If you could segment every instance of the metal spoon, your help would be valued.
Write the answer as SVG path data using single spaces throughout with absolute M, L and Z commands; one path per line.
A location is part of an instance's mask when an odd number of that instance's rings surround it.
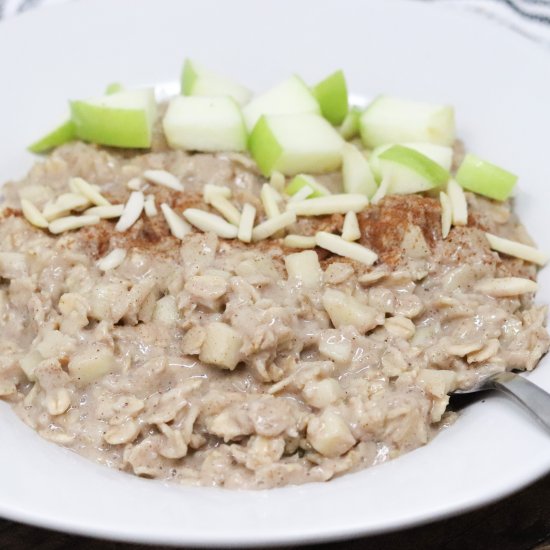
M 500 372 L 484 378 L 469 388 L 457 390 L 453 393 L 462 394 L 473 393 L 486 390 L 498 390 L 519 403 L 525 408 L 540 422 L 550 431 L 550 394 L 520 375 L 510 372 Z

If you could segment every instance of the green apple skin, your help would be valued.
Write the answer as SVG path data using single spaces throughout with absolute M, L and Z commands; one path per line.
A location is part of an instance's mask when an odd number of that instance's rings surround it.
M 114 82 L 107 85 L 105 91 L 105 95 L 111 95 L 113 94 L 124 90 L 124 86 L 120 83 L 118 82 Z
M 345 77 L 342 70 L 338 70 L 317 84 L 313 89 L 314 94 L 320 106 L 322 115 L 334 126 L 342 124 L 345 119 L 349 109 L 348 96 L 348 91 Z
M 395 145 L 400 145 L 407 148 L 415 150 L 434 161 L 447 171 L 450 171 L 453 160 L 453 148 L 430 143 L 416 142 L 406 142 L 404 143 L 398 143 L 382 145 L 373 150 L 369 157 L 369 162 L 376 181 L 380 182 L 382 178 L 382 174 L 380 165 L 379 156 L 385 151 Z
M 321 114 L 319 103 L 309 88 L 299 76 L 294 75 L 262 94 L 254 98 L 243 109 L 243 114 L 248 131 L 252 131 L 254 127 L 262 115 L 297 114 L 307 113 L 316 114 Z
M 315 180 L 312 176 L 305 174 L 297 174 L 290 182 L 285 189 L 285 193 L 290 196 L 294 195 L 305 186 L 309 186 L 314 192 L 307 198 L 313 198 L 331 195 L 330 191 L 324 186 Z
M 510 197 L 516 184 L 518 177 L 502 168 L 486 161 L 472 154 L 467 154 L 464 159 L 457 172 L 455 178 L 458 183 L 465 189 L 496 200 L 503 201 Z
M 72 121 L 68 120 L 63 123 L 47 134 L 29 146 L 28 151 L 38 154 L 47 152 L 54 148 L 71 141 L 76 138 L 75 128 Z
M 231 97 L 241 106 L 249 102 L 252 95 L 251 91 L 230 79 L 217 74 L 199 65 L 190 59 L 185 59 L 181 77 L 181 94 L 187 96 L 203 96 L 212 97 L 227 96 Z
M 397 194 L 407 194 L 421 192 L 441 187 L 450 179 L 450 173 L 426 156 L 412 149 L 398 145 L 395 145 L 383 152 L 379 157 L 384 177 L 390 177 L 390 193 Z
M 122 91 L 89 100 L 70 101 L 71 113 L 71 119 L 75 128 L 76 136 L 81 140 L 108 146 L 124 148 L 150 148 L 152 136 L 152 128 L 156 114 L 156 104 L 153 90 Z
M 430 104 L 421 102 L 416 102 L 385 96 L 380 96 L 371 103 L 362 114 L 360 120 L 360 128 L 361 138 L 366 148 L 373 149 L 383 144 L 406 142 L 427 142 L 451 147 L 455 139 L 455 131 L 454 110 L 451 106 Z
M 353 106 L 349 110 L 339 129 L 340 135 L 346 140 L 351 140 L 359 135 L 360 128 L 359 124 L 360 118 L 362 111 L 359 107 Z
M 182 148 L 188 150 L 211 152 L 236 151 L 246 151 L 248 138 L 241 111 L 237 103 L 230 97 L 177 96 L 171 100 L 163 120 L 163 129 L 169 145 L 173 148 Z
M 377 185 L 368 160 L 365 157 L 353 144 L 346 143 L 343 148 L 342 176 L 343 180 L 343 186 L 346 193 L 360 193 L 365 194 L 369 199 L 373 196 L 377 189 Z
M 262 116 L 251 133 L 248 144 L 250 153 L 255 160 L 264 176 L 269 176 L 274 171 L 278 171 L 288 176 L 292 176 L 302 173 L 324 173 L 338 169 L 342 161 L 342 149 L 344 142 L 339 134 L 324 118 L 316 114 L 307 113 L 303 114 L 269 115 Z

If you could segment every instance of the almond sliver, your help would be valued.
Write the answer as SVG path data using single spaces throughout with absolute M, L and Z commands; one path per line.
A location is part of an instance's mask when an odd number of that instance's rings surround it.
M 221 196 L 227 199 L 231 198 L 232 192 L 230 187 L 211 184 L 205 184 L 203 188 L 203 199 L 206 204 L 211 204 L 211 201 L 214 196 Z
M 450 231 L 452 222 L 452 206 L 449 197 L 443 190 L 440 194 L 441 216 L 441 220 L 442 236 L 444 240 L 447 237 Z
M 242 241 L 247 243 L 251 242 L 252 236 L 253 227 L 256 214 L 256 210 L 255 207 L 248 203 L 245 203 L 241 215 L 240 222 L 238 230 L 238 239 Z
M 254 228 L 252 234 L 252 239 L 255 241 L 263 240 L 273 235 L 279 231 L 296 222 L 296 212 L 286 212 L 269 219 L 261 223 Z
M 162 203 L 160 206 L 162 212 L 173 236 L 181 240 L 188 234 L 193 231 L 192 230 L 191 226 L 184 220 L 171 208 L 166 203 Z
M 355 241 L 361 238 L 361 233 L 356 213 L 351 211 L 345 215 L 342 231 L 342 238 L 347 241 Z
M 184 187 L 177 177 L 165 170 L 147 170 L 143 173 L 143 177 L 149 182 L 172 189 L 178 191 L 184 191 Z
M 241 215 L 239 211 L 229 200 L 224 197 L 220 195 L 215 195 L 211 197 L 210 202 L 211 206 L 220 212 L 227 221 L 234 225 L 238 227 L 240 223 Z
M 452 178 L 447 185 L 447 194 L 451 204 L 452 210 L 452 225 L 461 226 L 467 225 L 468 219 L 468 206 L 463 188 Z
M 87 198 L 90 202 L 98 206 L 106 206 L 111 204 L 106 198 L 102 196 L 100 192 L 93 186 L 83 179 L 78 177 L 74 177 L 76 178 L 71 178 L 70 184 L 71 188 L 76 190 L 82 195 Z
M 79 216 L 70 216 L 59 218 L 51 222 L 48 227 L 49 231 L 54 234 L 58 234 L 67 231 L 99 223 L 100 219 L 98 216 L 83 215 Z
M 529 279 L 514 277 L 505 277 L 501 278 L 495 278 L 479 281 L 475 286 L 475 290 L 484 294 L 495 297 L 509 297 L 527 293 L 534 293 L 537 289 L 537 283 Z
M 202 231 L 207 232 L 212 232 L 220 237 L 228 239 L 236 238 L 238 233 L 238 228 L 234 225 L 228 222 L 219 216 L 199 209 L 189 208 L 182 213 L 188 222 Z
M 24 217 L 33 225 L 40 228 L 48 228 L 48 222 L 47 220 L 33 203 L 27 200 L 22 198 L 21 201 L 21 207 Z
M 284 238 L 283 242 L 284 246 L 291 248 L 308 249 L 315 248 L 316 244 L 315 236 L 307 236 L 295 234 L 289 234 Z
M 357 243 L 345 241 L 342 237 L 326 232 L 318 232 L 315 237 L 317 245 L 333 253 L 343 257 L 346 257 L 367 265 L 372 265 L 377 261 L 378 257 L 376 253 L 365 247 Z
M 124 207 L 123 212 L 115 227 L 116 231 L 123 232 L 130 228 L 140 217 L 144 206 L 144 194 L 140 191 L 135 191 L 130 194 L 130 196 Z
M 489 233 L 485 233 L 486 236 L 492 249 L 498 252 L 506 254 L 515 257 L 543 266 L 547 263 L 550 257 L 547 253 L 542 252 L 534 247 L 510 240 Z
M 84 214 L 91 215 L 95 215 L 101 218 L 105 219 L 116 218 L 121 216 L 124 209 L 124 205 L 120 204 L 115 204 L 117 205 L 99 206 L 91 207 L 84 212 Z
M 326 196 L 303 200 L 304 201 L 289 203 L 287 205 L 287 210 L 295 212 L 297 215 L 312 216 L 324 215 L 340 213 L 345 214 L 349 211 L 358 212 L 363 210 L 369 203 L 368 199 L 365 195 L 359 194 L 337 194 Z

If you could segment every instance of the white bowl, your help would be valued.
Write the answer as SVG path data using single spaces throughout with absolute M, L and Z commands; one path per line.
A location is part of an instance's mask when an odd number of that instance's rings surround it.
M 98 94 L 109 81 L 121 81 L 129 85 L 177 80 L 184 56 L 191 56 L 260 90 L 295 71 L 312 83 L 336 67 L 344 68 L 353 91 L 369 96 L 382 92 L 412 98 L 448 102 L 457 108 L 459 133 L 469 149 L 521 175 L 516 207 L 541 247 L 550 249 L 547 227 L 550 181 L 547 157 L 550 85 L 547 52 L 492 21 L 445 6 L 399 1 L 314 0 L 263 2 L 250 0 L 210 1 L 89 0 L 44 9 L 0 24 L 0 135 L 1 139 L 0 180 L 21 177 L 33 160 L 24 147 L 64 116 L 66 98 Z M 492 396 L 465 410 L 457 422 L 428 445 L 392 462 L 328 482 L 257 493 L 180 487 L 136 478 L 94 464 L 41 439 L 18 420 L 6 404 L 0 405 L 0 514 L 13 519 L 62 530 L 116 539 L 163 544 L 212 545 L 254 545 L 323 540 L 387 531 L 457 513 L 501 497 L 550 470 L 550 437 L 517 406 L 500 397 Z M 550 368 L 546 360 L 530 378 L 550 391 Z M 550 302 L 550 275 L 544 270 L 540 278 L 539 302 Z

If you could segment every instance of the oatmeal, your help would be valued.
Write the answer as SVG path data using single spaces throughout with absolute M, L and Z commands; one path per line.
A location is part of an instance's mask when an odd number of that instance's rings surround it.
M 327 479 L 388 460 L 427 443 L 451 418 L 446 411 L 451 391 L 469 386 L 481 376 L 510 369 L 531 370 L 548 350 L 550 341 L 545 328 L 546 308 L 533 304 L 536 270 L 534 264 L 493 251 L 486 233 L 527 245 L 533 244 L 507 202 L 496 202 L 468 192 L 466 225 L 455 224 L 443 239 L 439 197 L 426 195 L 390 195 L 356 212 L 294 217 L 281 226 L 269 222 L 285 212 L 267 213 L 266 204 L 276 208 L 278 191 L 266 202 L 266 182 L 248 157 L 240 154 L 193 154 L 168 150 L 158 134 L 152 152 L 138 154 L 114 152 L 78 142 L 61 147 L 33 168 L 22 182 L 6 184 L 0 226 L 0 396 L 12 403 L 17 414 L 42 436 L 100 463 L 142 476 L 191 484 L 235 488 L 267 488 Z M 346 217 L 346 233 L 375 258 L 372 262 L 341 256 L 314 239 L 317 234 L 340 234 Z M 59 234 L 38 227 L 40 219 L 28 206 L 23 216 L 22 199 L 34 205 L 40 215 L 58 207 L 74 214 L 58 218 Z M 338 193 L 342 184 L 340 172 L 318 177 L 327 190 Z M 233 230 L 208 217 L 179 216 L 189 209 L 220 215 Z

